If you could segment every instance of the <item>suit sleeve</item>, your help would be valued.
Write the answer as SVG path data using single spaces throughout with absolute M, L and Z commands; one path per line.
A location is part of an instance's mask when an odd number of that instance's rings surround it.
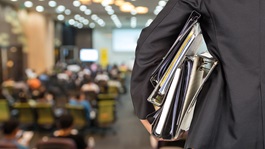
M 177 37 L 192 10 L 196 10 L 200 12 L 200 0 L 169 0 L 164 8 L 158 15 L 150 25 L 149 27 L 143 29 L 137 43 L 134 65 L 132 73 L 131 82 L 131 95 L 136 115 L 137 115 L 139 119 L 145 119 L 148 114 L 154 111 L 153 105 L 147 101 L 148 96 L 149 96 L 153 89 L 153 87 L 149 81 L 150 77 L 149 77 L 159 63 L 170 48 L 174 41 Z

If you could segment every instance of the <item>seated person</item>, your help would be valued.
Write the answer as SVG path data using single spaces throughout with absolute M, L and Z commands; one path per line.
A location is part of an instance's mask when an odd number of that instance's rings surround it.
M 27 142 L 23 142 L 23 144 L 17 138 L 17 134 L 19 130 L 19 123 L 18 121 L 14 119 L 11 119 L 3 123 L 2 130 L 4 136 L 3 139 L 0 140 L 0 144 L 12 144 L 17 145 L 15 146 L 19 149 L 28 149 L 28 147 L 26 145 L 29 143 Z
M 86 94 L 82 93 L 80 95 L 78 94 L 75 98 L 71 98 L 69 102 L 70 105 L 76 105 L 83 106 L 85 111 L 87 120 L 90 120 L 90 113 L 92 109 L 90 104 L 89 101 L 85 99 L 85 95 Z
M 77 133 L 77 131 L 74 131 L 73 127 L 73 123 L 74 121 L 73 116 L 72 116 L 68 114 L 64 114 L 59 118 L 58 125 L 59 129 L 53 133 L 54 138 L 55 137 L 62 138 L 67 138 L 74 139 L 72 140 L 76 143 L 77 149 L 90 149 L 85 141 L 85 137 L 82 135 Z
M 90 91 L 94 91 L 95 93 L 99 93 L 100 89 L 98 85 L 97 84 L 93 82 L 91 78 L 87 78 L 85 84 L 84 83 L 81 87 L 81 91 L 83 92 Z

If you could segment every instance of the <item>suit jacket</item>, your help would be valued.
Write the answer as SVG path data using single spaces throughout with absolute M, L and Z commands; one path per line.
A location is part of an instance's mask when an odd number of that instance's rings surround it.
M 143 29 L 138 41 L 136 52 L 136 57 L 132 74 L 131 83 L 131 94 L 136 113 L 140 119 L 145 119 L 147 114 L 152 112 L 154 108 L 146 99 L 153 89 L 149 81 L 149 76 L 167 52 L 182 28 L 191 11 L 195 10 L 201 13 L 200 23 L 207 46 L 211 54 L 218 59 L 220 63 L 216 68 L 200 93 L 186 144 L 186 148 L 205 149 L 265 149 L 265 79 L 265 47 L 265 0 L 169 0 L 167 4 L 151 24 L 149 27 Z

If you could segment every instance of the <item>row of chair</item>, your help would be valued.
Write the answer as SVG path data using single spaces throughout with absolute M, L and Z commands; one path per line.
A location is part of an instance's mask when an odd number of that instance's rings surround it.
M 43 139 L 37 142 L 35 148 L 36 149 L 77 149 L 75 142 L 71 139 L 67 138 L 43 138 Z M 0 142 L 0 148 L 3 149 L 18 149 L 16 144 L 15 144 L 11 142 L 4 142 L 6 143 Z
M 55 114 L 54 110 L 60 110 L 64 111 L 59 113 L 68 112 L 74 117 L 74 125 L 76 129 L 81 129 L 85 127 L 89 126 L 90 122 L 86 118 L 86 114 L 84 108 L 81 106 L 66 104 L 63 109 L 54 109 L 51 104 L 43 103 L 37 103 L 33 105 L 26 103 L 16 103 L 11 106 L 10 107 L 7 101 L 3 99 L 4 100 L 0 100 L 0 122 L 8 120 L 11 116 L 11 108 L 16 114 L 15 115 L 18 119 L 22 125 L 27 126 L 31 125 L 34 126 L 40 126 L 46 128 L 50 128 L 54 126 L 56 119 L 59 115 Z M 115 115 L 116 111 L 116 103 L 115 96 L 111 94 L 99 94 L 98 97 L 98 106 L 96 110 L 95 122 L 98 126 L 103 127 L 107 126 L 111 124 L 115 121 L 116 117 Z

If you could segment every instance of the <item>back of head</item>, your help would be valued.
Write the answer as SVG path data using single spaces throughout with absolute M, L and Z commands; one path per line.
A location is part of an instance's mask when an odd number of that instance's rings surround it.
M 72 127 L 74 120 L 72 115 L 69 114 L 66 114 L 62 115 L 59 119 L 59 128 L 62 129 L 67 129 Z
M 10 120 L 4 122 L 2 128 L 4 136 L 5 135 L 9 135 L 13 133 L 19 126 L 19 122 L 18 121 L 14 119 L 10 119 Z

